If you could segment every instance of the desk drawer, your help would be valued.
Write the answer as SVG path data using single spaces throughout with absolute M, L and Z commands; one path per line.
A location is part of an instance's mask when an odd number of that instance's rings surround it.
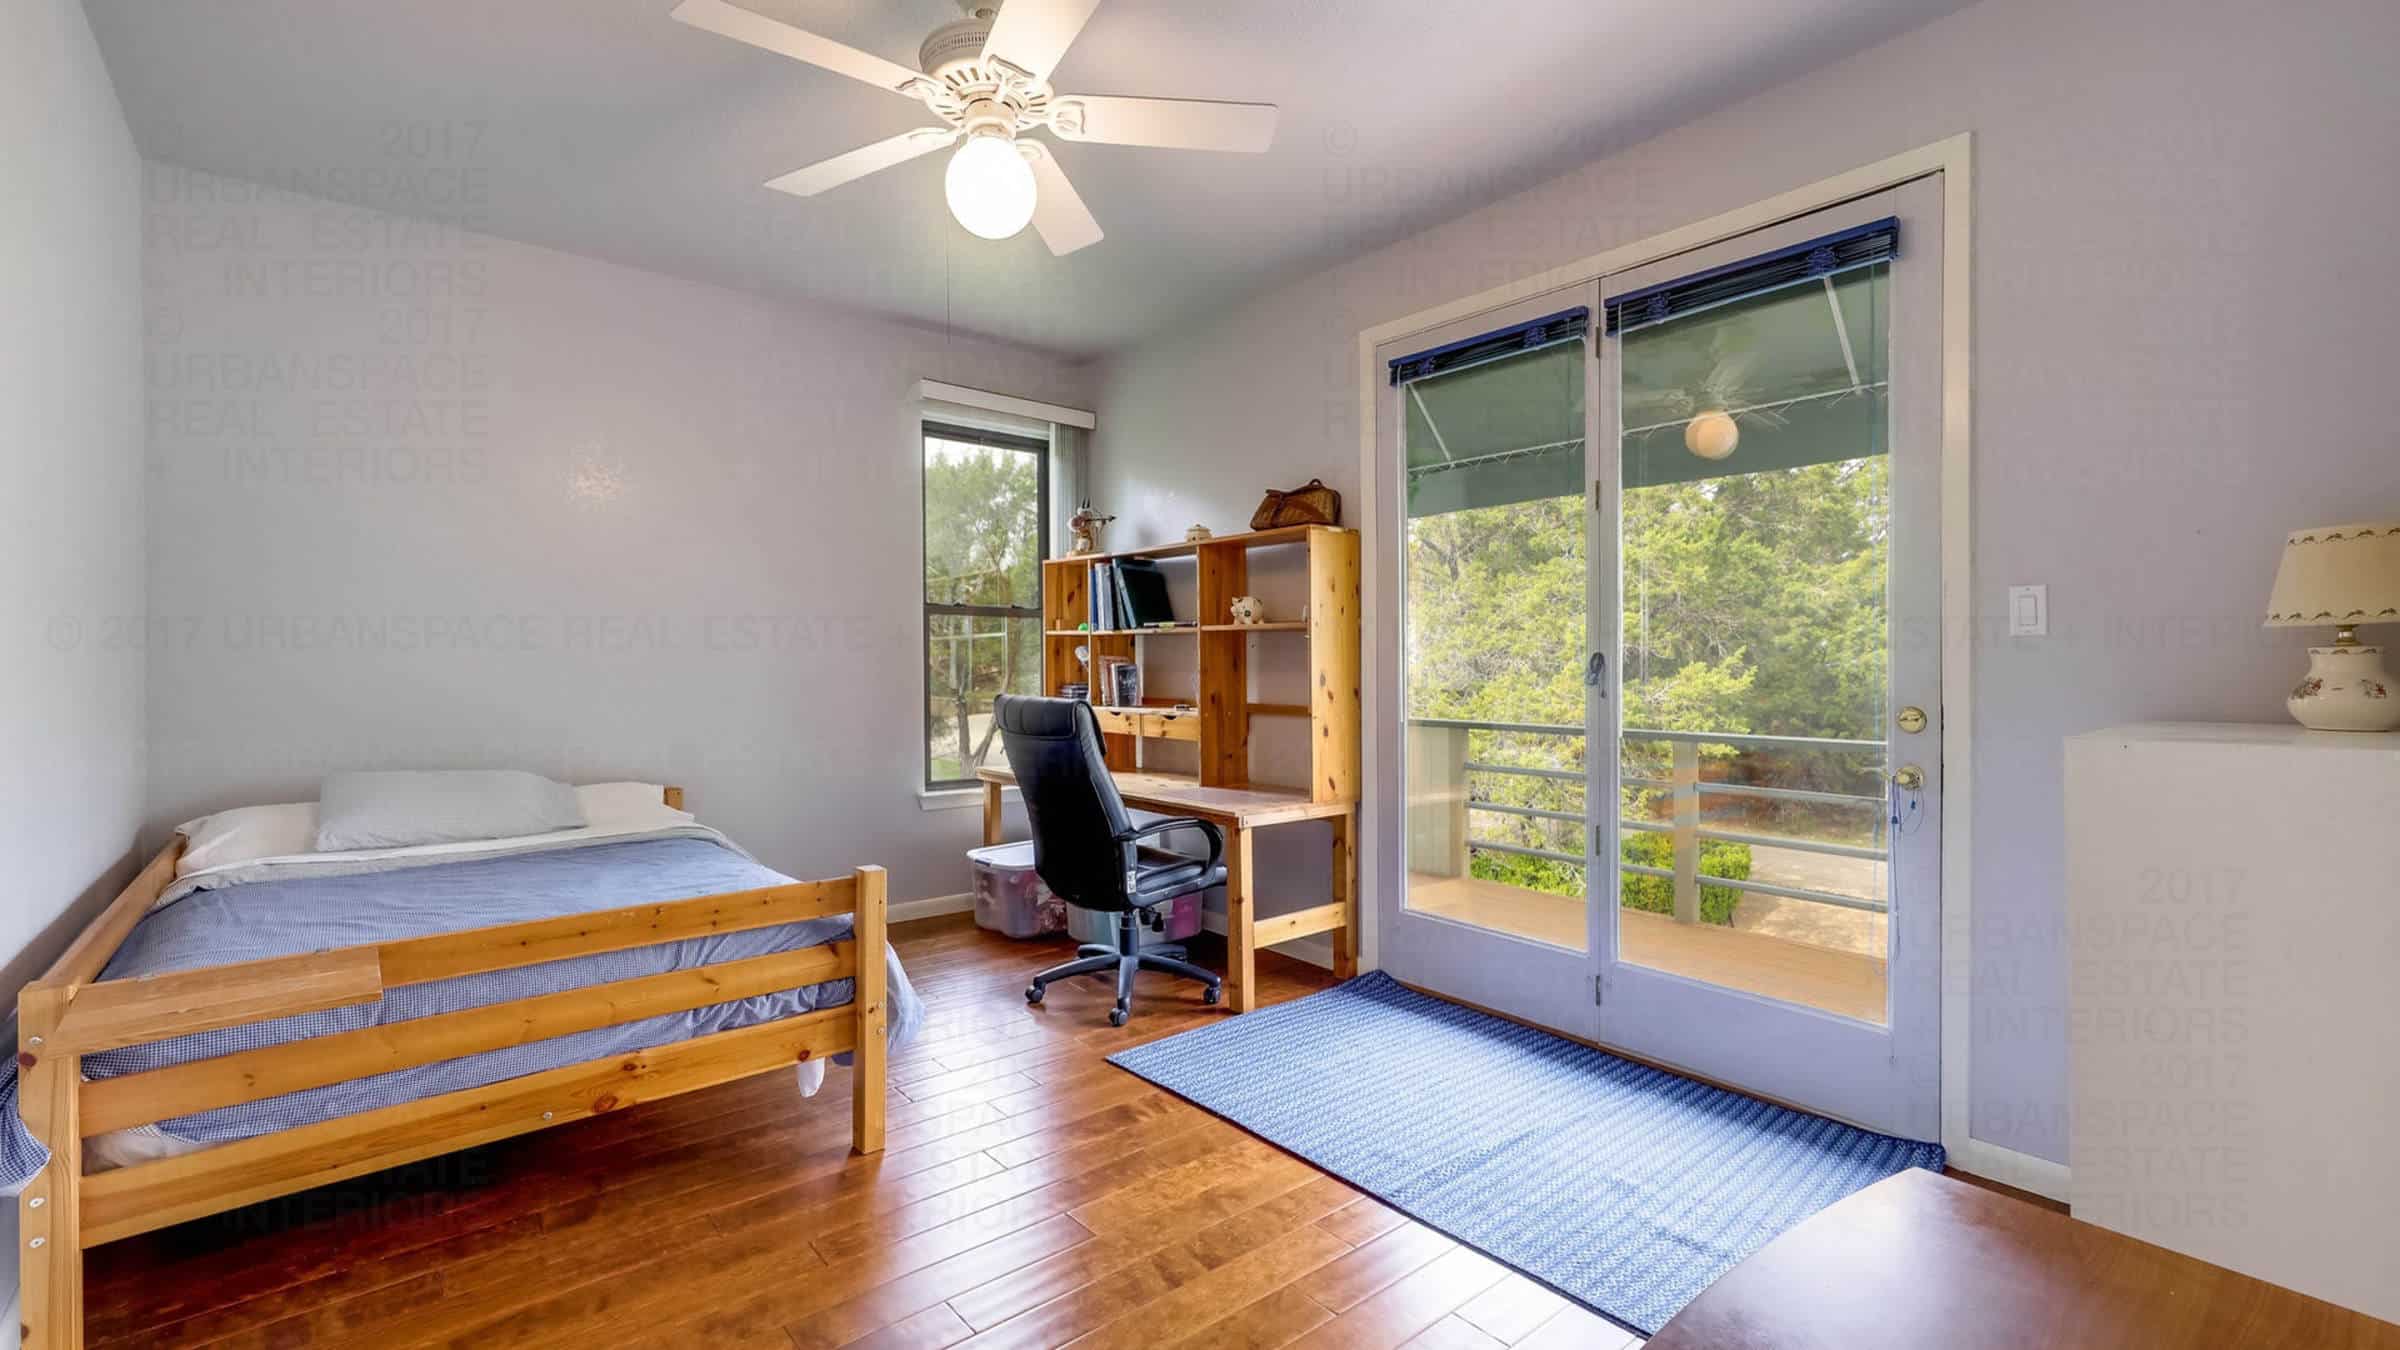
M 1198 742 L 1201 734 L 1197 712 L 1187 712 L 1177 715 L 1161 710 L 1141 710 L 1118 708 L 1094 707 L 1099 727 L 1104 734 L 1123 734 L 1146 738 Z

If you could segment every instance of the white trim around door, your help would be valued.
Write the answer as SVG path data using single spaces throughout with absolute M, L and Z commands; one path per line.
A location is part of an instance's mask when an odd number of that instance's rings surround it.
M 1358 335 L 1357 387 L 1362 521 L 1380 519 L 1376 500 L 1378 345 L 1596 277 L 1607 276 L 1937 173 L 1943 185 L 1942 454 L 1943 755 L 1946 801 L 1941 824 L 1943 921 L 1941 1141 L 1955 1166 L 2054 1199 L 2066 1195 L 2066 1166 L 1972 1137 L 1968 1107 L 1972 1001 L 1973 623 L 1971 472 L 1972 414 L 1972 135 L 1963 133 L 1707 219 L 1548 269 L 1544 272 L 1366 329 Z M 1359 863 L 1364 894 L 1400 880 L 1385 875 L 1382 811 L 1361 812 Z M 1383 780 L 1385 751 L 1379 737 L 1364 737 L 1362 769 L 1371 794 Z M 1383 675 L 1373 661 L 1362 663 L 1362 700 L 1375 708 Z M 1361 969 L 1377 967 L 1379 935 L 1370 919 L 1361 938 Z M 1375 651 L 1382 616 L 1372 604 L 1364 610 L 1363 648 Z M 1378 594 L 1379 551 L 1368 549 L 1366 592 Z

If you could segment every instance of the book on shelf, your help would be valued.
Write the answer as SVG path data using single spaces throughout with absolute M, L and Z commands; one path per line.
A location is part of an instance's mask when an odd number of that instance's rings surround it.
M 1163 573 L 1154 561 L 1142 557 L 1092 563 L 1089 575 L 1086 621 L 1095 632 L 1118 632 L 1178 627 Z
M 1117 657 L 1100 657 L 1095 660 L 1090 700 L 1098 707 L 1139 706 L 1139 665 L 1130 659 Z M 1129 690 L 1133 699 L 1129 705 L 1125 698 Z
M 1109 564 L 1102 562 L 1091 565 L 1088 592 L 1088 621 L 1094 631 L 1109 631 L 1115 628 L 1114 617 L 1114 593 L 1109 574 Z
M 1131 558 L 1120 561 L 1113 569 L 1126 628 L 1153 628 L 1173 625 L 1175 618 L 1164 574 L 1154 559 Z

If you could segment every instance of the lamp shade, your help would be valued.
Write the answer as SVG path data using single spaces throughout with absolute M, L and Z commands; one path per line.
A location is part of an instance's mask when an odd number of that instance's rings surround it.
M 2400 524 L 2382 523 L 2319 527 L 2292 532 L 2287 539 L 2264 621 L 2270 627 L 2349 625 L 2400 621 Z

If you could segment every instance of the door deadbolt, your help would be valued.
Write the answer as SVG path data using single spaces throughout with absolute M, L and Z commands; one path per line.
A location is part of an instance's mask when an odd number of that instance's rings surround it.
M 1904 733 L 1921 733 L 1928 725 L 1927 715 L 1922 708 L 1911 705 L 1902 708 L 1897 715 L 1897 724 Z
M 1917 765 L 1907 764 L 1891 774 L 1892 783 L 1903 790 L 1912 792 L 1920 790 L 1925 785 L 1925 776 L 1923 770 Z

